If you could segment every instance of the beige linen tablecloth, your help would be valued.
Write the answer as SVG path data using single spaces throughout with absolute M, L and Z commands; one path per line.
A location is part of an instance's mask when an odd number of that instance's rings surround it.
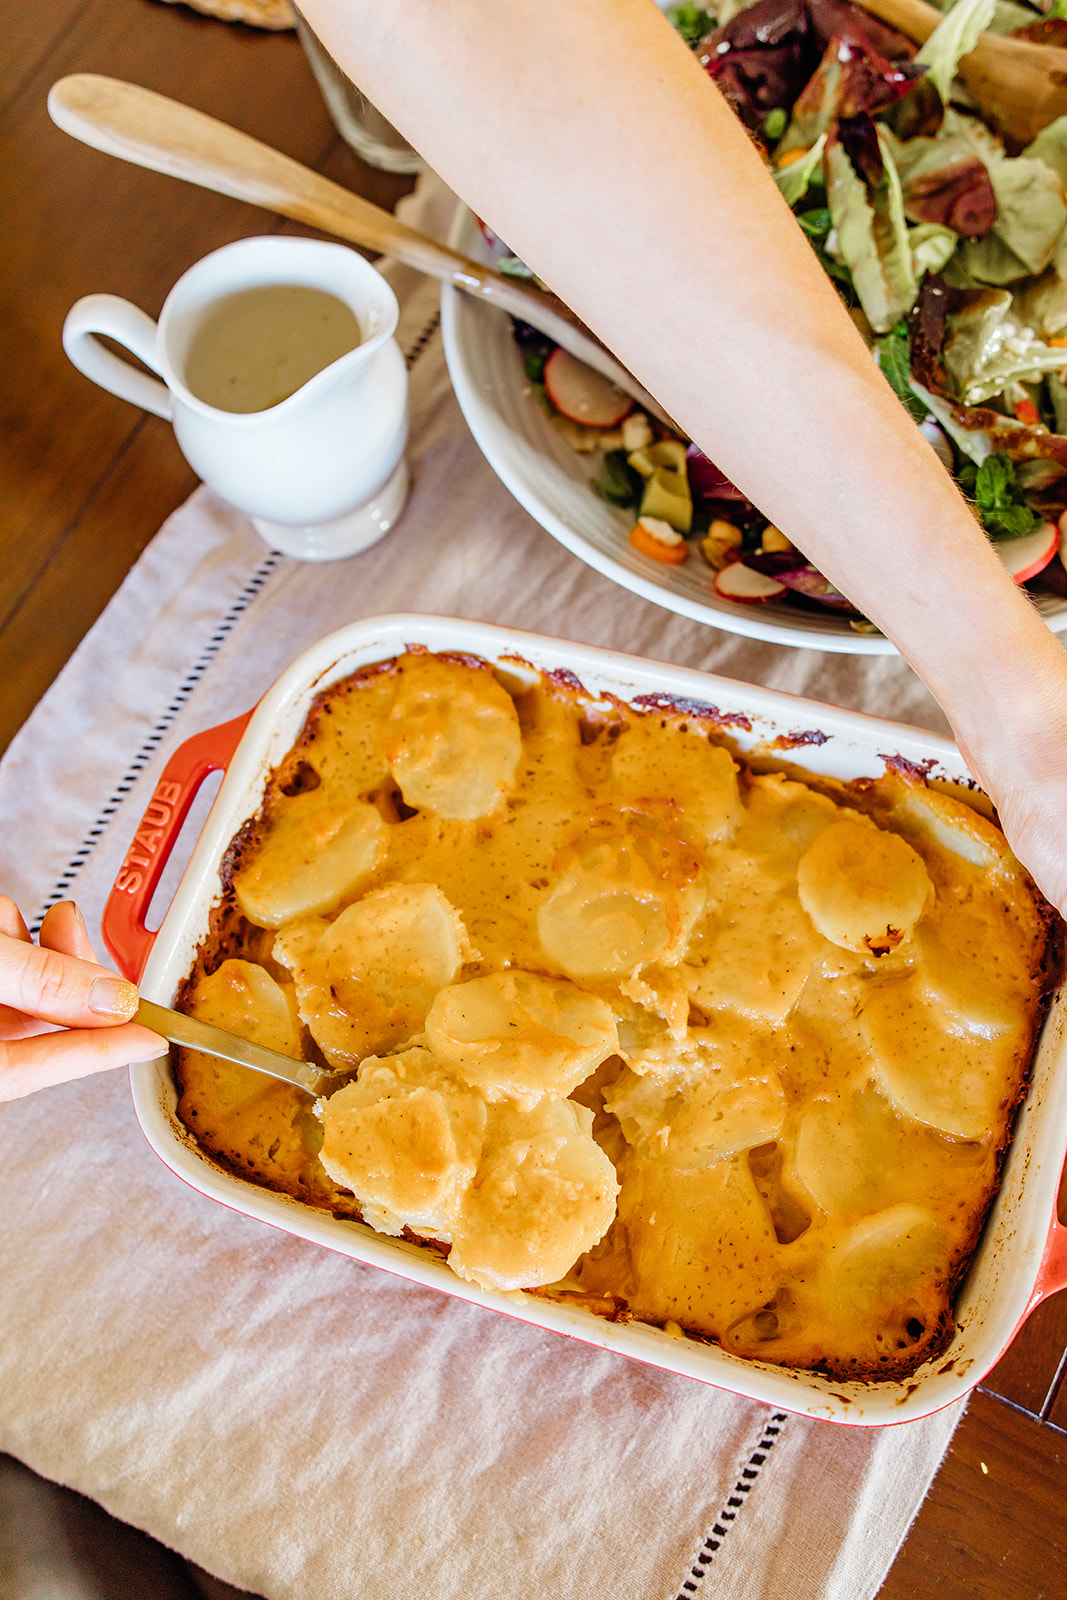
M 674 1600 L 678 1596 L 858 1600 L 875 1595 L 946 1448 L 961 1407 L 904 1427 L 856 1431 L 779 1412 L 422 1289 L 227 1211 L 182 1185 L 148 1148 L 134 1118 L 125 1074 L 116 1072 L 0 1108 L 0 1447 L 53 1481 L 72 1486 L 227 1581 L 275 1600 L 393 1600 L 400 1593 L 436 1600 Z M 358 617 L 409 610 L 484 619 L 694 666 L 874 711 L 943 731 L 945 722 L 910 670 L 895 658 L 849 658 L 780 649 L 705 628 L 627 594 L 568 554 L 508 497 L 474 446 L 451 393 L 435 323 L 436 290 L 397 271 L 412 381 L 412 499 L 398 528 L 369 553 L 329 566 L 303 565 L 269 552 L 247 522 L 202 489 L 168 521 L 0 766 L 1 885 L 35 915 L 53 898 L 77 897 L 92 929 L 167 752 L 187 736 L 246 710 L 289 662 L 318 637 Z M 407 207 L 415 225 L 445 227 L 451 198 L 430 178 Z

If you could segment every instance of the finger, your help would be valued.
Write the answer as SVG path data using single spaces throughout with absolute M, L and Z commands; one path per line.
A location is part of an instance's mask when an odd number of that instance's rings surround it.
M 95 958 L 83 917 L 73 901 L 58 902 L 46 912 L 41 925 L 40 938 L 41 945 L 91 961 Z M 50 1024 L 0 1004 L 0 1039 L 21 1039 L 47 1030 Z M 9 936 L 20 937 L 15 930 L 20 927 L 23 941 L 30 944 L 31 936 L 14 902 L 0 895 L 0 932 L 11 930 Z
M 31 938 L 27 925 L 14 901 L 7 896 L 0 894 L 0 934 L 30 943 Z
M 30 933 L 16 903 L 7 895 L 0 895 L 0 936 L 29 944 L 33 943 Z M 20 1038 L 29 1033 L 39 1032 L 44 1025 L 0 1002 L 0 1038 Z
M 39 936 L 39 945 L 89 961 L 95 961 L 95 954 L 81 911 L 73 901 L 61 901 L 49 908 L 42 921 Z
M 130 1021 L 140 999 L 135 985 L 92 962 L 0 935 L 0 1003 L 34 1018 L 66 1027 L 106 1027 Z
M 165 1053 L 168 1047 L 164 1041 L 140 1025 L 130 1023 L 115 1028 L 53 1032 L 13 1044 L 0 1044 L 0 1102 L 17 1099 L 44 1088 L 136 1062 L 151 1060 Z

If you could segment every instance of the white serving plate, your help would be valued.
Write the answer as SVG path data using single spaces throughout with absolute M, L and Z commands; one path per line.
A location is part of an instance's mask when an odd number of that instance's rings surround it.
M 412 644 L 479 655 L 509 668 L 568 669 L 592 695 L 665 695 L 707 704 L 743 720 L 730 730 L 742 752 L 759 751 L 780 736 L 820 732 L 824 743 L 790 745 L 789 764 L 844 779 L 880 775 L 888 754 L 930 764 L 932 778 L 967 783 L 965 764 L 950 741 L 914 729 L 724 678 L 484 624 L 414 614 L 364 620 L 324 639 L 295 662 L 265 695 L 252 715 L 188 740 L 170 760 L 117 878 L 104 915 L 104 937 L 122 969 L 139 980 L 146 998 L 170 1004 L 191 966 L 219 891 L 218 865 L 238 827 L 258 810 L 267 775 L 294 743 L 316 693 L 353 670 L 396 655 Z M 967 1392 L 995 1363 L 1034 1304 L 1067 1283 L 1067 1228 L 1056 1223 L 1056 1196 L 1067 1140 L 1066 1010 L 1062 990 L 1055 996 L 1035 1060 L 1032 1086 L 1005 1167 L 1002 1187 L 956 1307 L 958 1327 L 948 1350 L 902 1383 L 846 1383 L 749 1361 L 638 1322 L 610 1323 L 590 1312 L 523 1294 L 505 1295 L 465 1283 L 429 1251 L 324 1213 L 222 1171 L 200 1149 L 176 1116 L 176 1089 L 166 1059 L 130 1068 L 134 1106 L 149 1143 L 178 1177 L 228 1207 L 367 1263 L 474 1303 L 785 1409 L 844 1423 L 877 1425 L 914 1419 L 947 1405 Z M 221 767 L 227 773 L 158 934 L 146 930 L 145 919 L 156 885 L 198 788 L 208 773 Z
M 513 340 L 511 318 L 446 284 L 441 296 L 443 345 L 451 381 L 466 422 L 492 469 L 525 510 L 573 554 L 629 591 L 682 615 L 736 634 L 780 644 L 833 652 L 871 655 L 896 654 L 896 647 L 881 634 L 858 634 L 835 612 L 807 612 L 779 600 L 753 606 L 720 598 L 714 591 L 712 570 L 701 560 L 691 559 L 681 566 L 668 567 L 641 556 L 628 542 L 634 515 L 603 502 L 588 485 L 598 469 L 567 445 L 529 393 L 520 351 Z M 489 249 L 472 212 L 459 208 L 449 242 L 476 260 L 489 261 Z M 1034 605 L 1053 632 L 1067 631 L 1067 600 L 1053 596 L 1034 596 Z

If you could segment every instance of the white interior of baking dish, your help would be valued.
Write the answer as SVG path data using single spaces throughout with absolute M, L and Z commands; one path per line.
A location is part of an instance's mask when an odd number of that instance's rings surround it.
M 1043 1031 L 1027 1103 L 1021 1112 L 997 1201 L 957 1304 L 957 1328 L 949 1348 L 903 1383 L 844 1383 L 734 1357 L 714 1347 L 635 1322 L 613 1323 L 583 1310 L 529 1295 L 489 1292 L 461 1280 L 432 1252 L 325 1213 L 229 1174 L 212 1163 L 177 1119 L 175 1088 L 166 1059 L 131 1068 L 134 1105 L 147 1139 L 166 1164 L 191 1186 L 231 1208 L 355 1258 L 466 1300 L 786 1409 L 851 1424 L 885 1424 L 914 1419 L 953 1402 L 977 1382 L 1005 1349 L 1032 1300 L 1056 1199 L 1067 1136 L 1064 996 L 1058 992 Z M 315 694 L 343 675 L 416 645 L 477 654 L 506 668 L 567 669 L 578 677 L 592 698 L 606 692 L 630 701 L 637 695 L 661 694 L 694 700 L 746 718 L 750 727 L 730 729 L 741 751 L 756 751 L 782 736 L 819 732 L 825 742 L 793 745 L 779 760 L 815 773 L 847 779 L 881 774 L 887 754 L 932 764 L 931 777 L 966 783 L 965 765 L 952 743 L 932 734 L 727 679 L 493 626 L 428 616 L 402 615 L 362 621 L 321 641 L 288 669 L 261 701 L 239 746 L 153 946 L 141 983 L 145 997 L 169 1004 L 190 968 L 219 892 L 218 865 L 233 835 L 261 802 L 266 777 L 297 738 Z

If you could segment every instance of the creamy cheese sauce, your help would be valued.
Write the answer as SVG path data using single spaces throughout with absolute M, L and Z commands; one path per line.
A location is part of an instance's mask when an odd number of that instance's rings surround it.
M 994 825 L 898 771 L 852 789 L 744 767 L 697 712 L 591 705 L 576 686 L 545 680 L 510 693 L 485 665 L 418 653 L 348 680 L 322 696 L 297 746 L 274 775 L 261 816 L 235 851 L 232 903 L 191 978 L 184 1004 L 211 1019 L 354 1075 L 316 1116 L 300 1093 L 203 1057 L 183 1056 L 180 1113 L 207 1149 L 247 1176 L 379 1227 L 438 1241 L 460 1274 L 495 1288 L 526 1288 L 682 1329 L 743 1356 L 854 1377 L 902 1376 L 946 1342 L 953 1295 L 992 1196 L 1040 1017 L 1046 963 L 1047 919 Z

